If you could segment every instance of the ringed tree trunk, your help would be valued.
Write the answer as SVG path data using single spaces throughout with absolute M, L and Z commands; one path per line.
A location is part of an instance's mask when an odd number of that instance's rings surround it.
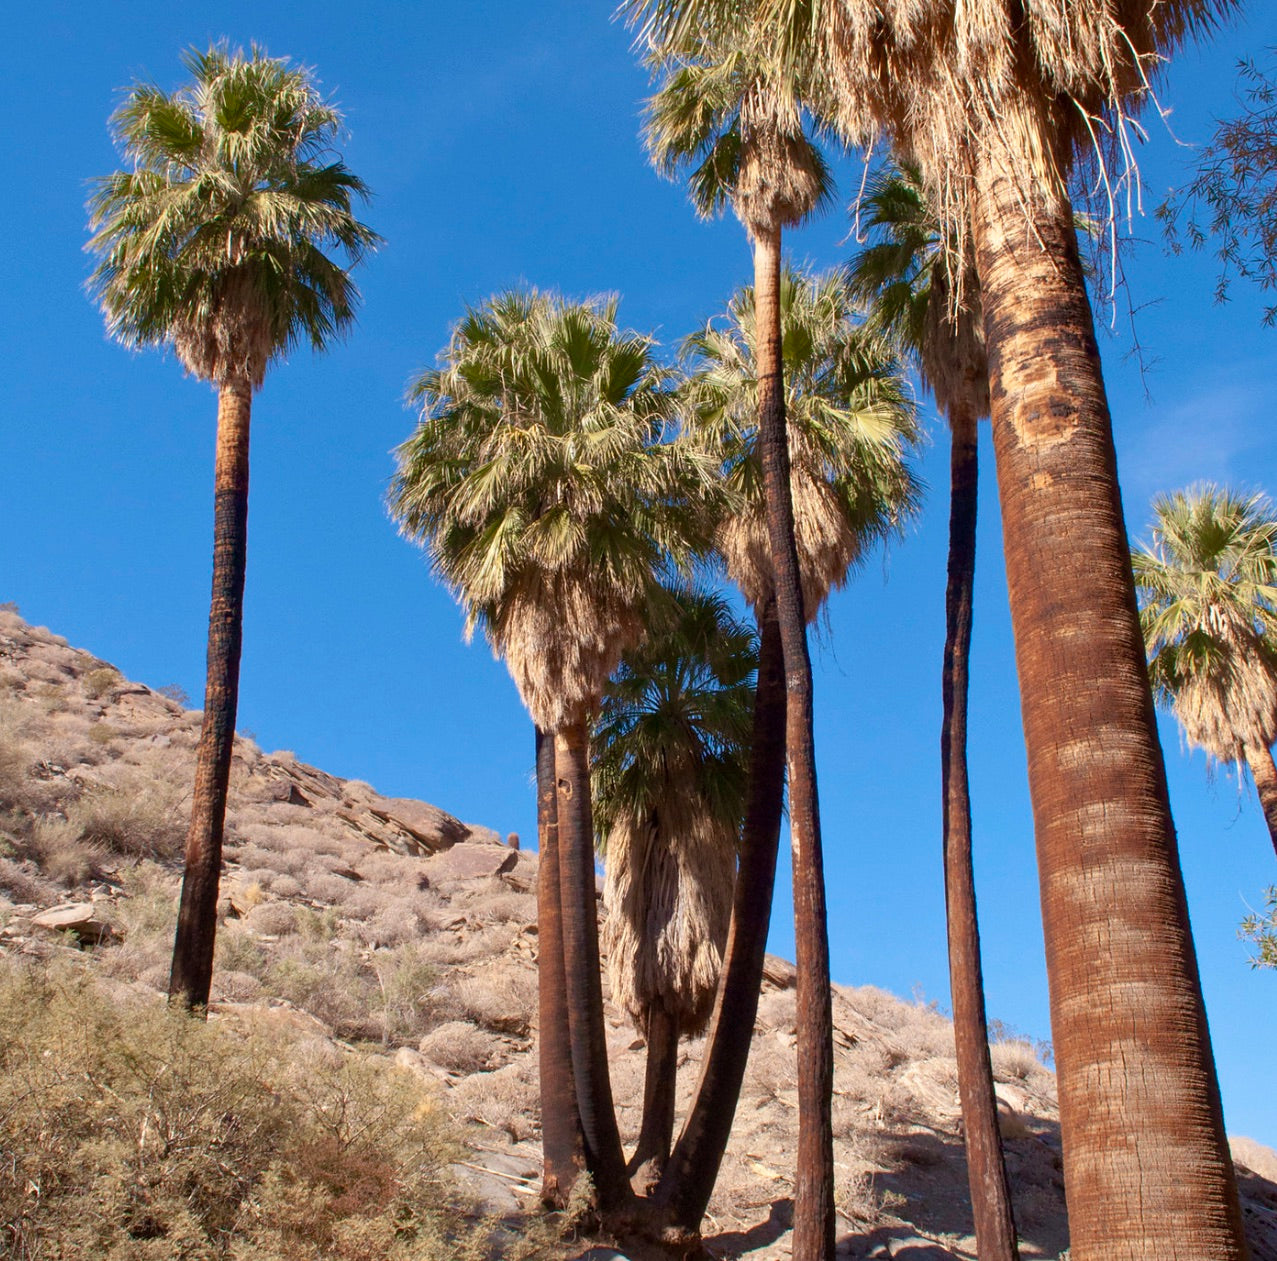
M 982 1261 L 1016 1261 L 1019 1254 L 1000 1132 L 987 1030 L 971 844 L 971 816 L 967 763 L 967 708 L 976 539 L 978 464 L 978 420 L 971 408 L 962 405 L 951 411 L 951 507 L 946 606 L 946 637 L 942 680 L 943 718 L 941 744 L 944 866 L 949 959 L 960 1099 L 977 1249 Z
M 675 1114 L 679 1028 L 677 1019 L 658 998 L 647 1009 L 644 1032 L 646 1044 L 645 1076 L 642 1121 L 637 1144 L 626 1171 L 632 1176 L 642 1171 L 647 1192 L 657 1185 L 669 1158 Z
M 710 1199 L 729 1137 L 751 1046 L 761 986 L 774 887 L 783 800 L 785 767 L 785 690 L 783 654 L 774 596 L 768 598 L 759 609 L 760 644 L 745 812 L 731 914 L 714 1009 L 696 1090 L 679 1139 L 653 1198 L 660 1214 L 676 1235 L 695 1238 Z
M 1277 768 L 1270 749 L 1265 746 L 1245 748 L 1246 760 L 1253 776 L 1275 853 L 1277 853 Z
M 593 1176 L 599 1209 L 606 1215 L 623 1209 L 633 1201 L 610 1088 L 601 986 L 587 729 L 583 720 L 555 733 L 555 755 L 564 970 L 572 1065 L 586 1167 Z
M 536 729 L 536 756 L 539 850 L 538 883 L 538 1041 L 543 1160 L 542 1202 L 550 1207 L 565 1207 L 573 1184 L 584 1165 L 583 1144 L 573 1076 L 564 962 L 554 744 L 553 737 Z
M 975 153 L 973 225 L 989 357 L 993 427 L 1008 582 L 1037 846 L 1073 1256 L 1076 1261 L 1238 1261 L 1246 1252 L 1146 669 L 1119 491 L 1110 419 L 1068 198 L 1062 191 L 1023 193 L 988 151 Z M 1025 137 L 1024 151 L 1053 152 L 1042 122 L 1026 110 L 1002 120 L 1000 135 Z
M 832 1013 L 826 909 L 814 746 L 813 689 L 794 529 L 782 375 L 780 303 L 781 230 L 756 234 L 755 249 L 756 372 L 758 381 L 759 437 L 769 536 L 786 678 L 786 738 L 789 784 L 797 976 L 797 1073 L 799 1120 L 792 1255 L 795 1261 L 817 1261 L 834 1255 L 835 1229 L 833 1194 L 834 1174 L 831 1107 L 833 1080 Z
M 219 384 L 215 471 L 213 575 L 206 662 L 206 687 L 191 814 L 186 843 L 184 872 L 169 983 L 170 1001 L 193 1012 L 206 1011 L 211 984 L 225 815 L 237 710 L 246 554 L 252 385 L 246 376 Z

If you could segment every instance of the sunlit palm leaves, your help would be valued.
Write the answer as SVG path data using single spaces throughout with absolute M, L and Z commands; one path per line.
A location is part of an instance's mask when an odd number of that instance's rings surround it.
M 1267 748 L 1277 737 L 1277 515 L 1261 495 L 1246 496 L 1208 484 L 1156 498 L 1151 543 L 1132 553 L 1151 678 L 1157 698 L 1177 715 L 1190 742 L 1220 762 L 1243 760 L 1247 748 Z
M 551 732 L 582 718 L 621 656 L 641 633 L 641 614 L 659 574 L 706 542 L 710 502 L 720 497 L 710 462 L 685 443 L 667 439 L 672 400 L 668 372 L 655 363 L 652 340 L 619 329 L 613 298 L 572 303 L 551 294 L 520 290 L 499 295 L 468 313 L 455 330 L 440 367 L 420 374 L 409 394 L 423 409 L 417 432 L 399 449 L 399 469 L 391 489 L 391 509 L 407 534 L 426 544 L 434 570 L 464 604 L 469 632 L 481 625 L 494 650 L 504 656 L 536 724 Z
M 114 134 L 132 167 L 98 180 L 90 202 L 92 250 L 100 259 L 90 283 L 113 335 L 129 345 L 171 345 L 189 372 L 218 383 L 241 377 L 259 386 L 270 362 L 302 342 L 320 349 L 352 322 L 358 297 L 348 270 L 379 238 L 353 214 L 352 202 L 368 195 L 364 184 L 332 155 L 341 117 L 319 94 L 310 72 L 254 50 L 250 58 L 216 47 L 185 56 L 194 83 L 170 95 L 150 83 L 135 86 L 113 117 Z M 324 253 L 335 247 L 347 256 L 344 265 Z
M 899 363 L 880 338 L 864 328 L 845 273 L 836 270 L 819 277 L 786 270 L 780 290 L 785 399 L 796 534 L 806 609 L 810 620 L 873 543 L 898 530 L 916 507 L 920 486 L 905 457 L 919 436 L 915 411 L 901 378 Z M 740 497 L 742 506 L 720 529 L 720 543 L 733 578 L 756 606 L 771 592 L 772 580 L 757 440 L 757 383 L 754 371 L 754 292 L 746 287 L 733 298 L 724 317 L 710 322 L 684 344 L 692 371 L 687 391 L 689 427 L 703 444 L 721 458 L 729 487 Z

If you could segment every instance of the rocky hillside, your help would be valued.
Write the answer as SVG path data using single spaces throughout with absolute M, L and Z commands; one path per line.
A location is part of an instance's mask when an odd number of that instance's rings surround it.
M 536 855 L 426 803 L 384 797 L 365 784 L 335 777 L 240 738 L 234 764 L 211 1019 L 235 1028 L 267 1022 L 354 1056 L 382 1057 L 425 1084 L 459 1125 L 467 1150 L 453 1166 L 475 1211 L 498 1215 L 514 1235 L 537 1208 Z M 113 667 L 10 612 L 0 612 L 0 952 L 38 961 L 88 951 L 101 982 L 159 994 L 165 983 L 199 715 L 173 697 L 125 680 Z M 841 1255 L 932 1260 L 973 1257 L 950 1022 L 936 1011 L 866 987 L 834 987 L 836 1070 L 834 1109 Z M 727 1161 L 705 1227 L 714 1256 L 786 1257 L 796 1128 L 794 972 L 791 964 L 770 958 L 749 1070 Z M 1053 1075 L 1026 1042 L 1009 1040 L 992 1048 L 1023 1257 L 1055 1259 L 1068 1247 Z M 1237 1149 L 1255 1258 L 1277 1258 L 1277 1154 L 1243 1139 Z M 643 1066 L 642 1041 L 620 1012 L 609 1007 L 611 1062 L 623 1136 L 637 1137 Z M 679 1072 L 684 1104 L 695 1081 L 702 1045 L 688 1042 Z

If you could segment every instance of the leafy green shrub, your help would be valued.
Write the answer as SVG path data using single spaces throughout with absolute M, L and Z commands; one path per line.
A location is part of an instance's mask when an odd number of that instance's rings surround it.
M 289 1043 L 282 1034 L 241 1033 L 169 1012 L 163 1003 L 100 990 L 83 969 L 66 966 L 49 972 L 0 958 L 0 1220 L 8 1224 L 0 1252 L 14 1261 L 104 1259 L 108 1261 L 215 1261 L 250 1257 L 278 1261 L 375 1257 L 393 1261 L 457 1256 L 464 1243 L 449 1211 L 447 1166 L 457 1155 L 439 1109 L 418 1079 L 377 1059 L 346 1055 L 332 1047 Z
M 107 666 L 88 671 L 83 677 L 82 682 L 86 695 L 91 699 L 98 699 L 115 687 L 121 682 L 121 676 L 118 670 Z

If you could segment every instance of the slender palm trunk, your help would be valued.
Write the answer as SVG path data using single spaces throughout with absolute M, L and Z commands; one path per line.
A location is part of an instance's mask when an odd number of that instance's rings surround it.
M 572 1061 L 586 1165 L 594 1180 L 600 1210 L 607 1214 L 623 1207 L 632 1199 L 610 1088 L 602 998 L 597 929 L 596 889 L 586 723 L 580 722 L 555 733 L 555 756 L 559 834 L 564 966 Z
M 538 1039 L 543 1160 L 542 1202 L 551 1207 L 564 1207 L 577 1176 L 584 1165 L 583 1146 L 573 1076 L 564 962 L 554 744 L 553 737 L 536 729 L 536 754 L 539 854 L 538 881 Z
M 642 1170 L 649 1188 L 657 1183 L 668 1161 L 672 1139 L 675 1111 L 679 1033 L 678 1022 L 658 998 L 648 1009 L 645 1028 L 646 1056 L 643 1112 L 639 1138 L 627 1170 L 632 1175 Z
M 1100 361 L 1067 196 L 1014 188 L 1003 164 L 985 154 L 976 158 L 973 223 L 990 365 L 993 427 L 1011 608 L 1038 856 L 1073 1258 L 1077 1261 L 1235 1261 L 1246 1253 L 1145 664 Z M 1042 122 L 1026 113 L 1002 119 L 1001 137 L 1027 137 L 1025 151 L 1051 152 Z
M 694 1099 L 655 1198 L 671 1226 L 687 1235 L 695 1235 L 710 1199 L 729 1137 L 751 1046 L 762 978 L 774 887 L 785 775 L 785 705 L 784 662 L 774 596 L 759 611 L 760 647 L 748 775 L 748 792 L 732 909 L 713 1015 Z
M 1275 853 L 1277 853 L 1277 768 L 1270 749 L 1265 746 L 1245 749 L 1246 760 L 1255 783 Z
M 1014 1261 L 1019 1255 L 999 1126 L 986 1020 L 971 843 L 971 816 L 967 764 L 967 707 L 977 520 L 978 424 L 974 411 L 964 406 L 951 410 L 951 506 L 943 677 L 943 719 L 941 743 L 945 885 L 949 956 L 959 1088 L 977 1247 L 981 1261 Z
M 215 468 L 213 576 L 206 663 L 206 688 L 190 823 L 186 840 L 185 865 L 169 985 L 170 1000 L 194 1012 L 207 1008 L 211 983 L 224 823 L 235 729 L 242 636 L 243 591 L 245 579 L 252 386 L 246 377 L 223 383 L 219 389 Z
M 755 243 L 756 368 L 758 380 L 759 436 L 770 543 L 786 678 L 786 741 L 789 779 L 797 976 L 797 1062 L 799 1125 L 792 1255 L 795 1261 L 819 1261 L 833 1256 L 835 1239 L 831 1102 L 833 1081 L 832 1015 L 827 924 L 814 746 L 812 679 L 794 530 L 782 376 L 780 307 L 781 232 L 759 234 Z

